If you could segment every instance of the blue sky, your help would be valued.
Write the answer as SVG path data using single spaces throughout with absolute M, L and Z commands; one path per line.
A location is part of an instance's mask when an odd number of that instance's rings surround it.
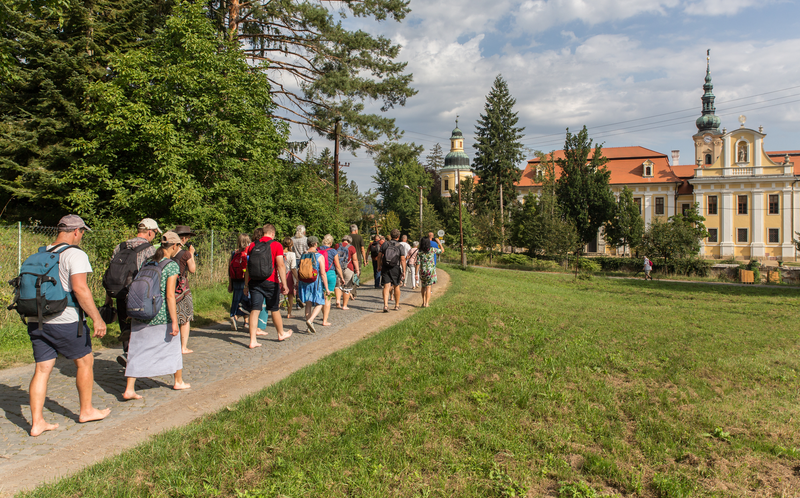
M 745 114 L 748 127 L 764 126 L 766 151 L 800 149 L 800 7 L 797 2 L 781 0 L 465 0 L 458 2 L 411 0 L 411 13 L 404 22 L 372 23 L 350 18 L 344 21 L 369 32 L 388 36 L 403 46 L 399 59 L 408 61 L 407 71 L 414 74 L 413 87 L 420 92 L 403 107 L 388 112 L 406 133 L 403 140 L 424 146 L 427 152 L 437 141 L 447 152 L 456 114 L 465 136 L 465 151 L 473 157 L 472 139 L 476 123 L 496 74 L 503 74 L 514 97 L 527 148 L 548 152 L 562 147 L 566 127 L 575 132 L 586 124 L 591 137 L 608 147 L 638 145 L 669 155 L 671 150 L 681 150 L 681 164 L 692 164 L 694 121 L 700 113 L 706 49 L 711 49 L 711 67 L 718 114 L 729 130 L 739 126 L 738 115 Z M 371 178 L 375 171 L 371 157 L 361 150 L 356 158 L 345 153 L 341 160 L 350 164 L 346 174 L 364 191 L 375 186 Z M 312 146 L 318 151 L 333 144 L 314 136 Z M 297 130 L 294 139 L 305 139 L 305 134 Z

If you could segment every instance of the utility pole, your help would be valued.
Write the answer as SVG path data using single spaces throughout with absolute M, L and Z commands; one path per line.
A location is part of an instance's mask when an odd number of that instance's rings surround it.
M 504 231 L 504 216 L 503 193 L 503 186 L 500 182 L 500 201 L 501 235 L 501 254 L 504 253 L 504 242 L 505 238 Z
M 335 202 L 338 211 L 339 201 L 339 136 L 341 129 L 341 123 L 337 119 L 334 129 L 335 139 L 334 162 L 334 176 L 335 198 Z
M 460 241 L 461 263 L 462 268 L 465 269 L 466 267 L 466 260 L 464 250 L 463 230 L 462 213 L 461 188 L 460 190 L 460 170 L 457 170 L 457 186 L 458 192 L 459 214 L 459 221 Z
M 419 186 L 419 207 L 420 229 L 420 238 L 422 238 L 423 230 L 423 186 Z

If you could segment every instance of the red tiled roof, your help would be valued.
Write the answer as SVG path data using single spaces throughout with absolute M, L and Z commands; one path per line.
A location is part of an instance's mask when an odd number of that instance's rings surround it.
M 611 173 L 610 184 L 644 184 L 677 183 L 681 181 L 672 168 L 666 155 L 638 146 L 630 147 L 611 147 L 602 149 L 603 156 L 609 159 L 605 166 Z M 539 157 L 529 160 L 520 180 L 517 185 L 522 187 L 538 185 L 535 179 L 536 169 L 540 161 Z M 653 177 L 643 177 L 643 163 L 649 159 L 653 164 Z M 556 159 L 561 159 L 565 157 L 562 149 L 554 153 Z M 560 177 L 560 168 L 556 167 L 556 175 Z
M 794 164 L 794 175 L 800 175 L 800 150 L 790 150 L 788 151 L 782 151 L 766 152 L 767 155 L 774 161 L 780 164 L 784 162 L 784 157 L 788 154 L 790 159 Z

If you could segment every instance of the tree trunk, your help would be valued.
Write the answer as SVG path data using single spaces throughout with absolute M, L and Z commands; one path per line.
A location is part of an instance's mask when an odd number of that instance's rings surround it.
M 240 17 L 240 4 L 239 0 L 231 0 L 229 11 L 228 36 L 230 40 L 234 40 L 238 38 L 239 23 Z

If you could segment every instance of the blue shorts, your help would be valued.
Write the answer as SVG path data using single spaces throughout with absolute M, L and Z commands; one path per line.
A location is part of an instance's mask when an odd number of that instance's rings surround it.
M 330 292 L 334 292 L 335 290 L 336 285 L 337 281 L 336 273 L 335 269 L 331 269 L 327 272 L 326 272 L 328 287 L 327 291 Z
M 43 330 L 38 330 L 38 323 L 28 322 L 28 332 L 32 343 L 34 359 L 38 363 L 56 359 L 59 353 L 68 359 L 73 360 L 81 358 L 92 352 L 91 343 L 91 336 L 85 321 L 82 325 L 83 329 L 83 336 L 78 338 L 78 322 L 63 324 L 43 324 Z
M 250 311 L 260 311 L 263 307 L 269 312 L 274 312 L 279 311 L 280 299 L 280 289 L 279 284 L 267 280 L 261 281 L 249 281 L 249 291 L 251 302 Z

